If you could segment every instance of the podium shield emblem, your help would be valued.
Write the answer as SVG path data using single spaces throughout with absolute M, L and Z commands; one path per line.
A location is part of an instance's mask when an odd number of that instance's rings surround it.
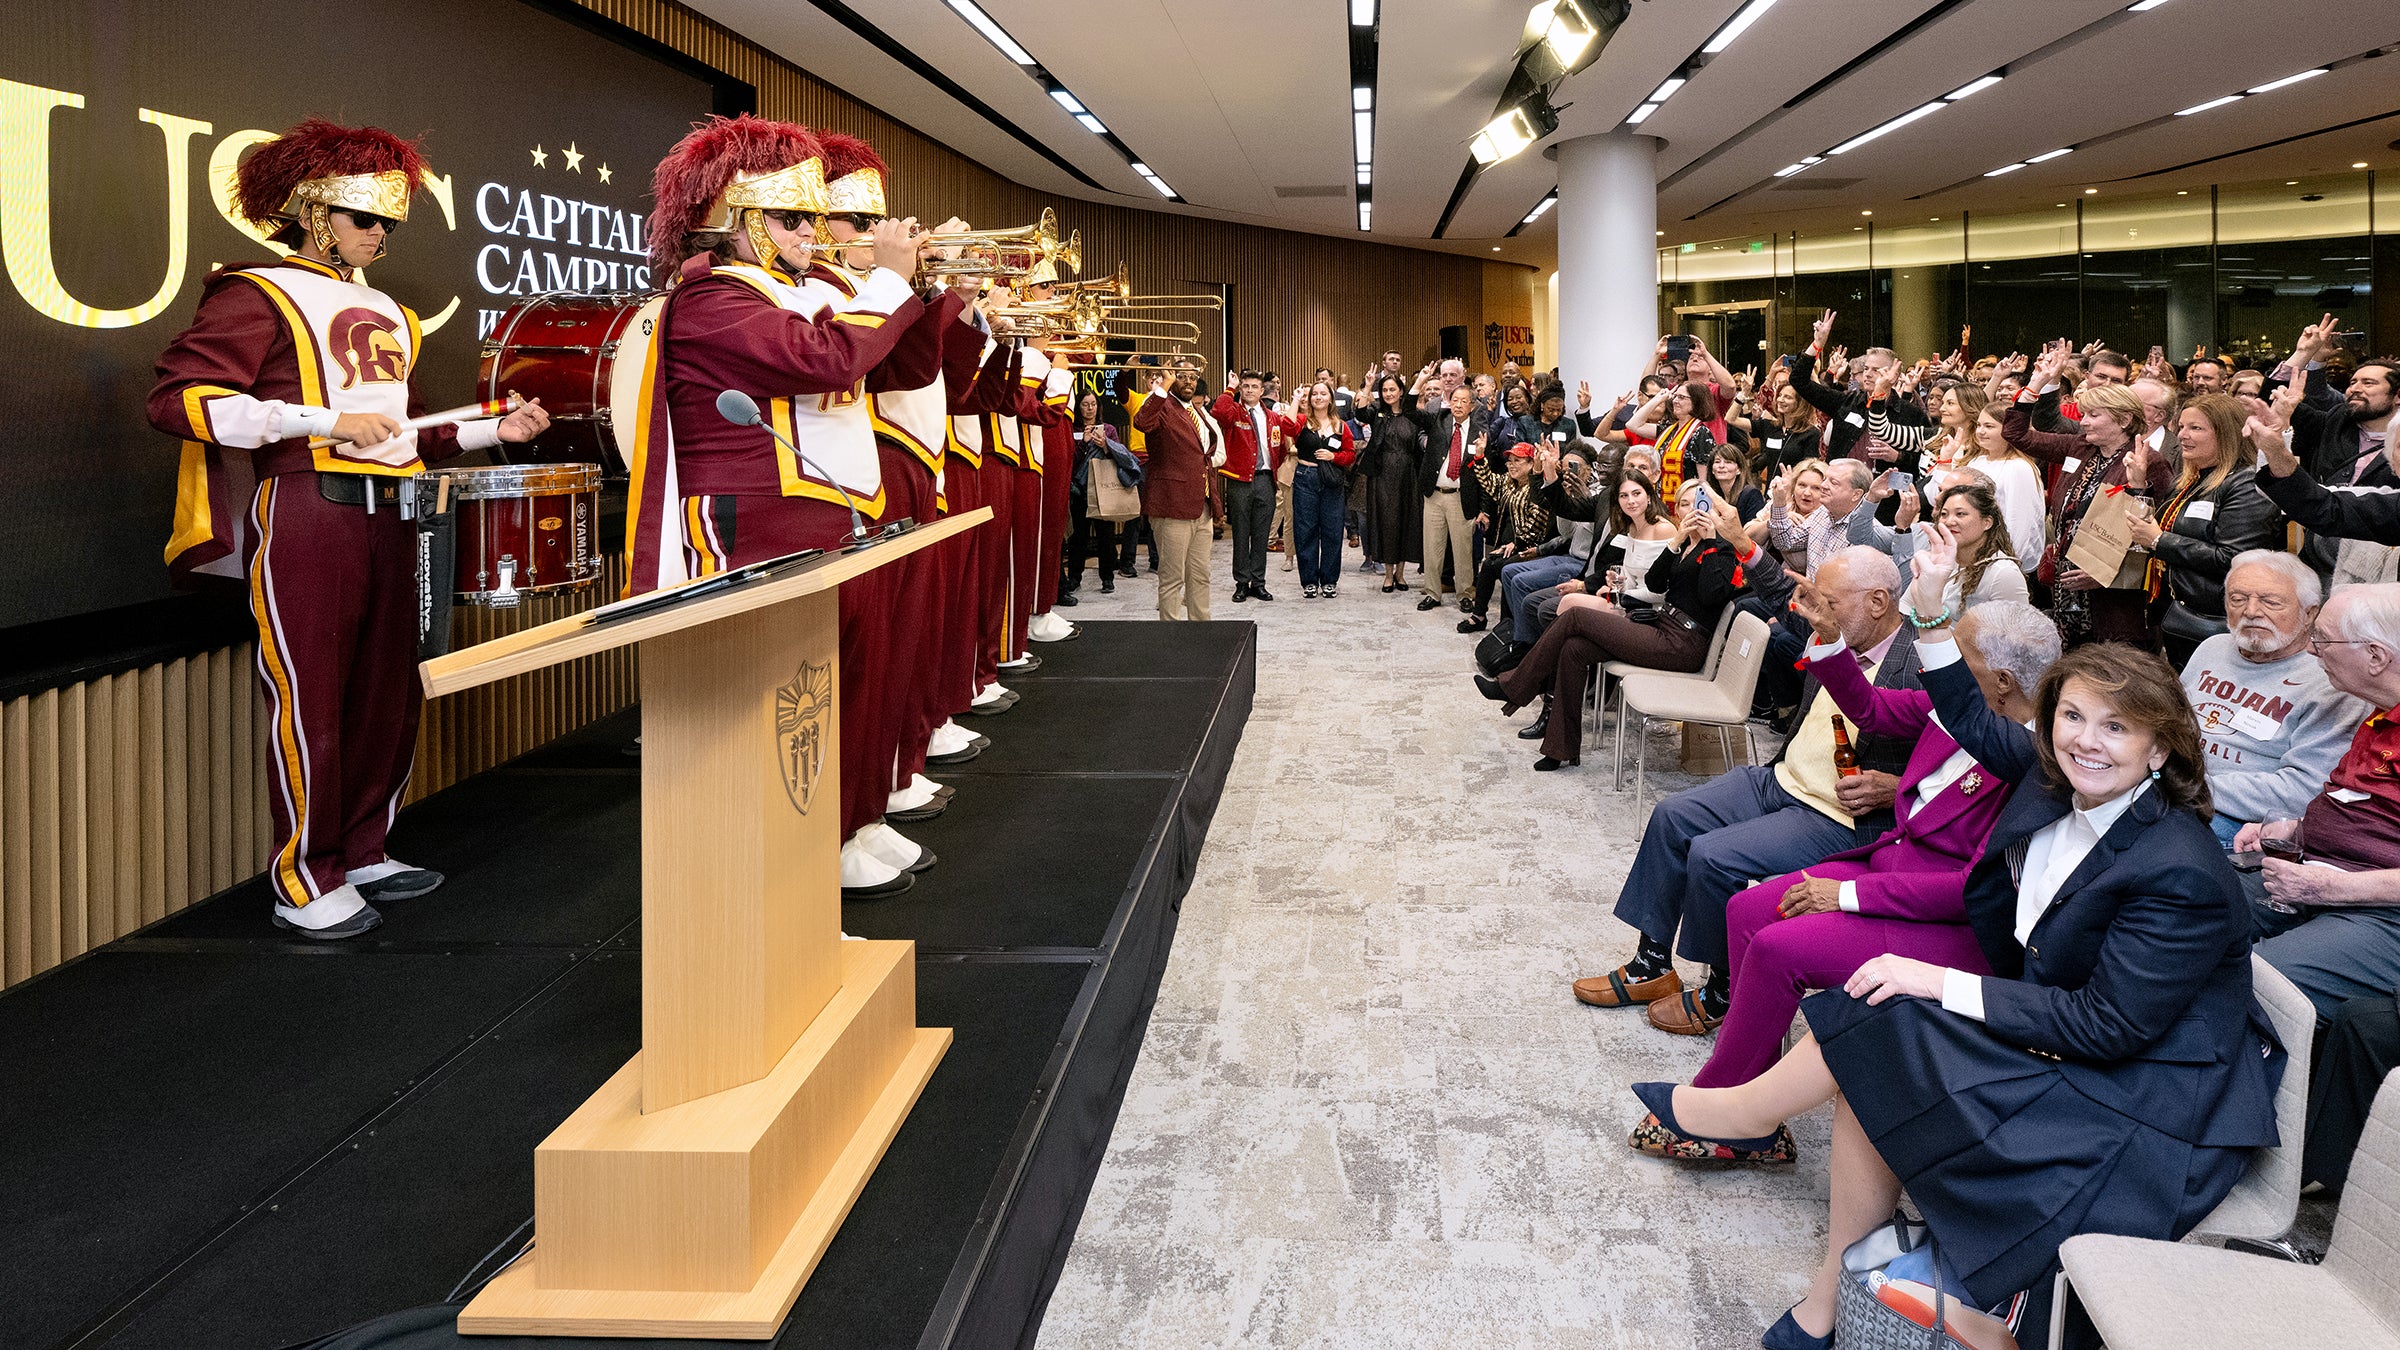
M 834 694 L 831 662 L 803 663 L 793 680 L 776 689 L 776 726 L 778 763 L 789 799 L 800 814 L 808 814 L 820 779 L 830 733 Z

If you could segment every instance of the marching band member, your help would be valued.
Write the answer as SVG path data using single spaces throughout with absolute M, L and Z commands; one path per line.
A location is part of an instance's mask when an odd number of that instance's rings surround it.
M 1053 612 L 1060 601 L 1063 550 L 1071 509 L 1070 495 L 1074 460 L 1073 419 L 1070 408 L 1075 379 L 1067 361 L 1050 356 L 1046 342 L 1028 343 L 1022 419 L 1030 428 L 1028 439 L 1038 445 L 1038 461 L 1044 469 L 1031 564 L 1035 586 L 1033 613 L 1026 632 L 1029 640 L 1047 642 L 1070 640 L 1081 635 L 1079 628 Z M 1027 288 L 1030 298 L 1047 299 L 1054 293 L 1046 285 Z
M 958 643 L 944 689 L 945 720 L 929 743 L 929 764 L 957 764 L 972 759 L 988 741 L 965 730 L 953 719 L 956 714 L 995 715 L 1011 708 L 1018 697 L 998 684 L 997 677 L 1007 610 L 1011 470 L 992 453 L 997 412 L 1017 398 L 1018 354 L 1013 344 L 987 336 L 979 353 L 969 396 L 953 398 L 945 498 L 953 511 L 989 507 L 993 518 L 970 535 L 970 557 L 960 576 L 962 589 L 953 639 Z
M 844 729 L 858 750 L 856 795 L 861 803 L 881 802 L 880 814 L 924 820 L 940 813 L 948 795 L 921 775 L 932 724 L 922 714 L 931 703 L 934 663 L 956 551 L 914 554 L 864 579 L 875 584 L 857 595 L 866 642 L 844 654 Z M 867 377 L 863 407 L 880 455 L 886 504 L 881 519 L 929 522 L 938 515 L 939 481 L 947 453 L 949 400 L 944 384 L 944 366 L 962 354 L 970 361 L 980 350 L 984 335 L 962 319 L 967 306 L 964 292 L 944 289 L 934 297 L 885 362 Z M 886 217 L 888 166 L 868 144 L 854 136 L 820 133 L 828 180 L 827 234 L 835 244 L 849 244 Z M 838 311 L 854 302 L 857 278 L 841 265 L 844 251 L 814 261 L 806 284 Z M 868 825 L 855 838 L 888 861 L 922 870 L 921 849 L 897 837 L 888 825 Z M 966 223 L 952 219 L 936 233 L 963 231 Z M 847 604 L 857 583 L 842 592 Z M 846 753 L 845 774 L 854 772 Z
M 988 418 L 989 452 L 1001 464 L 999 476 L 1006 484 L 993 497 L 995 521 L 1004 524 L 1008 542 L 999 568 L 1005 584 L 996 658 L 998 671 L 1031 671 L 1041 663 L 1028 649 L 1028 627 L 1037 597 L 1034 564 L 1041 512 L 1040 445 L 1037 432 L 1028 432 L 1024 422 L 1029 403 L 1023 392 L 1026 364 L 1036 359 L 1032 347 L 1020 344 L 1017 354 L 1019 393 Z M 991 698 L 988 690 L 978 695 L 980 701 Z M 998 504 L 1005 499 L 1008 508 L 1004 513 Z
M 829 207 L 821 145 L 800 126 L 747 116 L 707 121 L 673 148 L 654 175 L 653 274 L 671 283 L 657 338 L 656 371 L 637 424 L 629 515 L 630 589 L 635 593 L 801 549 L 839 547 L 851 537 L 851 509 L 879 518 L 889 507 L 881 458 L 863 400 L 863 384 L 925 313 L 910 284 L 917 257 L 912 221 L 882 220 L 869 230 L 874 265 L 838 310 L 802 283 L 813 257 L 817 220 Z M 867 755 L 854 772 L 846 763 L 842 790 L 843 886 L 848 894 L 896 894 L 913 884 L 908 866 L 929 864 L 932 856 L 903 840 L 910 857 L 886 859 L 858 837 L 882 814 L 886 793 L 859 791 L 872 777 Z M 749 392 L 794 451 L 759 427 L 735 425 L 717 413 L 716 398 L 727 388 Z M 847 659 L 867 650 L 866 609 L 846 595 L 841 608 L 842 647 Z M 866 704 L 844 659 L 842 705 Z
M 252 150 L 235 170 L 236 204 L 244 217 L 292 255 L 274 262 L 227 265 L 208 277 L 194 321 L 162 354 L 147 410 L 153 426 L 184 441 L 169 566 L 179 579 L 246 577 L 257 631 L 257 667 L 272 726 L 267 766 L 277 845 L 268 872 L 275 925 L 321 941 L 354 937 L 381 924 L 374 903 L 419 897 L 442 883 L 441 874 L 391 859 L 385 843 L 412 768 L 422 696 L 416 674 L 416 535 L 410 479 L 428 462 L 539 435 L 549 420 L 536 402 L 503 417 L 411 430 L 402 424 L 423 411 L 413 380 L 422 345 L 418 315 L 360 279 L 360 269 L 383 254 L 426 170 L 418 148 L 383 131 L 310 119 Z

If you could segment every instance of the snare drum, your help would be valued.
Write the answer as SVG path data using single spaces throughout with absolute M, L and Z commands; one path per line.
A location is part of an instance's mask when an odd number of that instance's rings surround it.
M 598 492 L 603 478 L 599 466 L 590 464 L 536 464 L 434 471 L 452 478 L 456 538 L 454 584 L 461 602 L 488 607 L 514 607 L 523 594 L 577 589 L 597 581 L 602 571 L 596 540 Z
M 641 293 L 592 294 L 559 292 L 526 300 L 503 312 L 482 345 L 477 397 L 495 401 L 513 392 L 528 400 L 539 398 L 553 422 L 537 441 L 516 445 L 502 443 L 495 452 L 516 463 L 555 463 L 600 462 L 611 476 L 622 476 L 626 468 L 610 413 L 612 386 L 621 345 L 649 296 Z M 638 359 L 628 373 L 638 379 Z

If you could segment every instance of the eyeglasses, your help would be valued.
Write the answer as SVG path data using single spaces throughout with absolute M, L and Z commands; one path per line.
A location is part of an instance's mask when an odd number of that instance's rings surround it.
M 380 228 L 388 235 L 397 232 L 403 222 L 397 219 L 357 210 L 344 209 L 340 212 L 349 219 L 355 228 L 363 231 Z
M 2334 645 L 2371 645 L 2376 640 L 2366 639 L 2336 639 L 2327 637 L 2318 629 L 2312 627 L 2308 635 L 2308 643 L 2312 651 Z

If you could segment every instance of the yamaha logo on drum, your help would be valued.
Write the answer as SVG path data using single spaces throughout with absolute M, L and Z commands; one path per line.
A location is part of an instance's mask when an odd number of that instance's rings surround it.
M 778 761 L 787 793 L 798 813 L 807 815 L 823 768 L 831 729 L 834 698 L 832 662 L 803 663 L 793 680 L 776 690 L 776 729 Z

